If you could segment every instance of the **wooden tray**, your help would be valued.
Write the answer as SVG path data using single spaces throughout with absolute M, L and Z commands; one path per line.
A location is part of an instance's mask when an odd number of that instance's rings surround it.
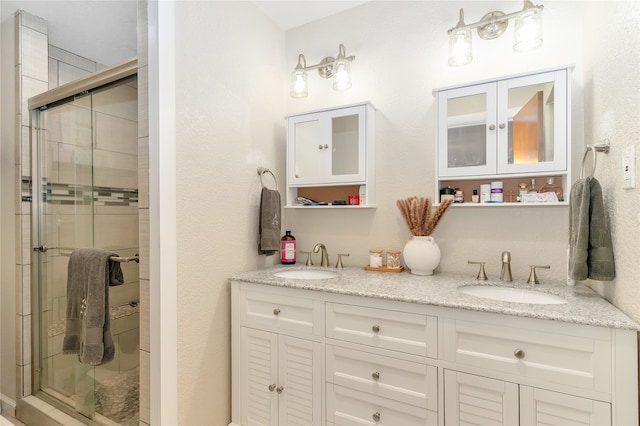
M 385 264 L 381 267 L 372 267 L 368 265 L 364 267 L 364 269 L 369 271 L 390 272 L 396 272 L 394 273 L 402 272 L 404 269 L 403 265 L 402 267 L 401 265 L 399 269 L 387 268 Z

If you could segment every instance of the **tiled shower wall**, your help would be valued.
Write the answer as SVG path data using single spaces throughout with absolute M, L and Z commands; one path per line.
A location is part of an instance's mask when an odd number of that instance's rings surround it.
M 31 268 L 32 250 L 31 227 L 31 196 L 30 192 L 31 172 L 31 153 L 30 148 L 28 98 L 48 90 L 48 31 L 46 21 L 23 11 L 17 11 L 15 18 L 16 64 L 15 74 L 16 82 L 17 121 L 16 144 L 16 182 L 19 186 L 16 190 L 17 197 L 16 216 L 16 293 L 17 379 L 16 389 L 18 398 L 32 394 L 31 372 L 32 368 L 31 327 L 32 320 L 31 299 Z

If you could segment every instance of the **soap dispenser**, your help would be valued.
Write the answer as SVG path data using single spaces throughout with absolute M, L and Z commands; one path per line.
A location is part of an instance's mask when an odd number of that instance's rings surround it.
M 285 234 L 281 239 L 281 264 L 296 264 L 296 241 L 295 237 L 291 233 L 288 229 Z

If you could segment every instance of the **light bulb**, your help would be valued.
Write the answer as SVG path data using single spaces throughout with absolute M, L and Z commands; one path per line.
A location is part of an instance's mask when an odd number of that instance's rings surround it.
M 515 19 L 514 42 L 513 49 L 519 52 L 528 51 L 539 47 L 542 43 L 542 30 L 541 11 L 535 8 L 529 8 L 531 9 L 526 9 Z
M 472 60 L 471 30 L 467 28 L 455 28 L 450 32 L 449 47 L 449 66 L 458 66 L 465 65 L 471 62 Z
M 338 91 L 342 91 L 347 90 L 352 86 L 351 80 L 350 67 L 350 62 L 343 58 L 338 58 L 333 65 L 334 69 L 333 84 L 333 89 Z
M 291 83 L 290 96 L 296 98 L 308 97 L 308 88 L 307 73 L 300 67 L 296 67 L 292 73 L 291 78 Z

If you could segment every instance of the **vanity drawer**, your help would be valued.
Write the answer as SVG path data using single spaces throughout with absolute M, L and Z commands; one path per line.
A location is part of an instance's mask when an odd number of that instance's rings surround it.
M 503 319 L 505 325 L 460 319 L 441 318 L 443 325 L 443 355 L 445 360 L 465 365 L 517 375 L 533 379 L 607 393 L 611 393 L 611 337 L 608 330 L 589 327 L 589 332 L 586 328 L 573 324 L 548 324 L 543 330 L 539 323 L 535 326 L 520 325 L 508 326 L 520 319 Z M 532 324 L 528 321 L 521 324 Z
M 431 316 L 359 306 L 330 303 L 326 303 L 326 336 L 330 338 L 413 354 L 437 358 L 437 318 Z
M 437 368 L 432 366 L 340 347 L 326 345 L 326 381 L 335 384 L 387 398 L 436 411 L 437 407 Z
M 323 315 L 322 302 L 320 301 L 293 296 L 276 291 L 265 292 L 254 290 L 243 289 L 240 296 L 240 320 L 243 324 L 260 328 L 271 329 L 276 328 L 309 334 L 322 335 Z
M 343 426 L 374 424 L 379 425 L 420 425 L 437 426 L 437 412 L 364 392 L 357 391 L 346 387 L 327 383 L 327 423 Z

